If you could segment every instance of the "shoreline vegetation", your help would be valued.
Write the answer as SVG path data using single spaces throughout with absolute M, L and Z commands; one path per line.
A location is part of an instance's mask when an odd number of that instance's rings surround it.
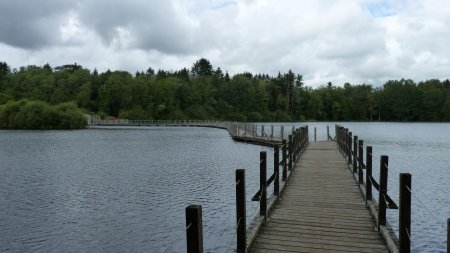
M 41 66 L 29 66 L 13 69 L 5 62 L 0 62 L 0 129 L 74 129 L 85 128 L 87 124 L 85 114 L 98 115 L 103 118 L 110 116 L 117 118 L 147 120 L 218 120 L 263 122 L 316 121 L 384 121 L 407 122 L 450 122 L 450 81 L 434 79 L 418 82 L 407 79 L 387 81 L 382 87 L 374 87 L 369 84 L 352 84 L 348 83 L 338 86 L 329 82 L 314 89 L 304 84 L 302 75 L 290 71 L 273 76 L 265 74 L 239 73 L 232 76 L 218 68 L 214 68 L 207 59 L 201 58 L 190 67 L 175 71 L 155 70 L 150 67 L 145 71 L 139 71 L 134 74 L 124 71 L 107 71 L 99 74 L 96 68 L 92 71 L 76 64 L 52 67 L 48 64 Z
M 10 100 L 5 104 L 0 106 L 0 129 L 12 129 L 35 130 L 44 130 L 81 129 L 87 127 L 87 119 L 83 112 L 74 103 L 63 103 L 56 105 L 50 105 L 41 101 L 31 101 L 24 99 L 17 101 Z

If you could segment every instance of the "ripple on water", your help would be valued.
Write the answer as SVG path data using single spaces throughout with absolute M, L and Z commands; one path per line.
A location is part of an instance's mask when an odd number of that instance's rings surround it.
M 234 187 L 235 168 L 246 168 L 247 220 L 248 227 L 258 211 L 258 204 L 249 200 L 258 187 L 259 170 L 258 166 L 259 152 L 268 148 L 233 142 L 225 131 L 215 129 L 195 128 L 150 128 L 136 129 L 65 131 L 0 131 L 0 156 L 2 160 L 0 185 L 0 251 L 41 252 L 59 252 L 63 249 L 76 252 L 122 252 L 126 251 L 147 252 L 185 252 L 185 230 L 184 209 L 189 204 L 203 204 L 204 240 L 205 250 L 212 252 L 225 252 L 232 242 L 235 230 Z M 413 176 L 413 191 L 436 217 L 438 222 L 413 198 L 412 234 L 414 242 L 414 252 L 436 252 L 445 250 L 445 228 L 450 202 L 447 194 L 450 190 L 448 167 L 450 163 L 450 135 L 446 134 L 450 129 L 450 124 L 416 124 L 412 127 L 394 123 L 342 123 L 373 146 L 375 157 L 385 154 L 390 155 L 389 193 L 398 201 L 398 172 L 410 172 Z M 397 224 L 398 212 L 390 210 L 388 214 L 390 223 Z M 310 123 L 311 127 L 318 126 L 318 133 L 324 132 L 325 123 Z M 374 159 L 374 169 L 379 166 Z M 270 158 L 268 168 L 272 167 Z M 373 174 L 378 177 L 376 169 Z

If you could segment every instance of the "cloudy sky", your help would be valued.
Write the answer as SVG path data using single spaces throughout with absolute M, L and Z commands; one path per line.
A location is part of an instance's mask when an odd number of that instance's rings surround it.
M 76 62 L 92 70 L 96 68 L 100 71 L 110 70 L 145 71 L 149 66 L 155 69 L 176 70 L 185 67 L 191 67 L 193 62 L 202 57 L 209 59 L 214 67 L 219 67 L 233 74 L 245 71 L 275 75 L 278 71 L 285 72 L 290 69 L 303 75 L 307 85 L 316 86 L 331 82 L 340 86 L 346 82 L 380 85 L 388 79 L 410 78 L 416 80 L 435 78 L 445 79 L 450 78 L 450 1 L 445 0 L 224 0 L 5 0 L 0 0 L 0 61 L 4 61 L 14 68 L 26 65 L 42 65 L 46 63 L 55 66 Z

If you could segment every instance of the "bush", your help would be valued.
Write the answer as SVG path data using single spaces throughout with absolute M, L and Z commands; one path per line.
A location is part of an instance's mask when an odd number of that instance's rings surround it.
M 0 106 L 0 128 L 7 129 L 30 129 L 37 130 L 60 129 L 79 129 L 87 127 L 87 119 L 78 107 L 72 103 L 65 103 L 53 106 L 51 106 L 44 102 L 36 101 L 21 100 L 19 101 L 11 101 L 4 105 Z

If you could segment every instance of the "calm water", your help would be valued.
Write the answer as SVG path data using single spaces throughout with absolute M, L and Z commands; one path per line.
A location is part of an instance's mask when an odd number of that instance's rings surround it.
M 23 252 L 58 252 L 62 251 L 85 252 L 185 252 L 184 209 L 190 203 L 203 205 L 204 238 L 205 250 L 212 252 L 230 252 L 233 245 L 235 216 L 234 173 L 236 168 L 246 168 L 248 200 L 258 188 L 259 151 L 266 150 L 271 158 L 271 151 L 264 147 L 233 142 L 226 131 L 216 129 L 196 128 L 140 128 L 136 129 L 96 129 L 76 131 L 0 131 L 0 235 L 0 251 Z M 446 221 L 450 216 L 450 183 L 450 124 L 353 123 L 339 123 L 349 128 L 367 144 L 373 145 L 375 169 L 380 155 L 389 155 L 389 193 L 397 202 L 398 196 L 398 172 L 410 172 L 413 176 L 413 211 L 412 232 L 414 252 L 431 252 L 444 251 L 446 243 Z M 314 127 L 317 127 L 318 139 L 325 140 L 327 123 L 309 123 L 311 141 Z M 257 202 L 247 201 L 248 222 L 257 212 Z M 397 227 L 398 211 L 388 210 L 389 222 Z M 328 124 L 334 137 L 334 124 Z M 275 132 L 280 133 L 279 124 L 275 124 Z M 293 124 L 285 124 L 286 133 Z M 378 177 L 376 168 L 373 173 Z
M 0 131 L 1 146 L 0 151 L 0 251 L 23 252 L 59 252 L 63 251 L 88 252 L 185 252 L 185 226 L 184 209 L 190 203 L 203 205 L 205 248 L 212 252 L 225 252 L 232 243 L 235 220 L 235 194 L 234 173 L 237 168 L 247 168 L 248 187 L 247 193 L 256 193 L 259 171 L 259 152 L 268 149 L 264 147 L 233 142 L 226 131 L 206 128 L 148 128 L 144 129 L 132 129 L 65 131 Z M 256 202 L 248 203 L 248 212 L 251 216 L 257 212 Z

